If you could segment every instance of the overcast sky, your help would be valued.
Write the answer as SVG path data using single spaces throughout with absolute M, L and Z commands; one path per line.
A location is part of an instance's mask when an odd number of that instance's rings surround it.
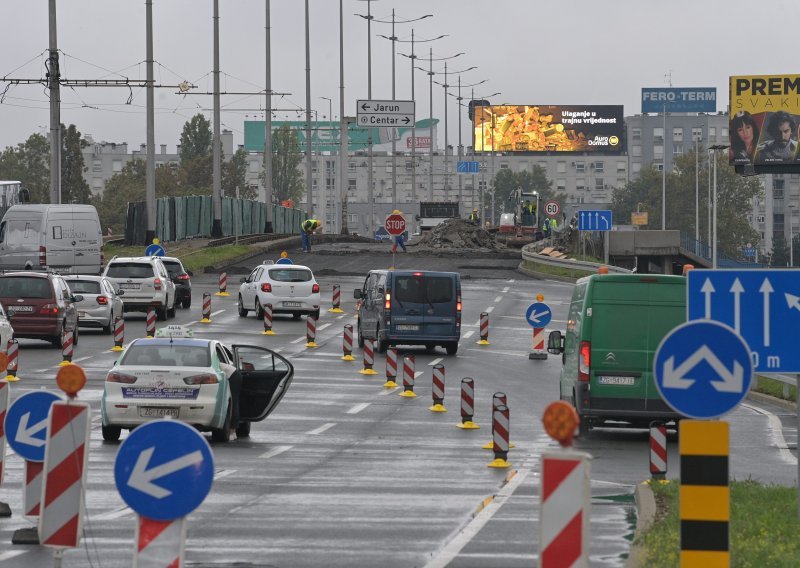
M 433 47 L 435 58 L 465 52 L 447 65 L 453 71 L 478 66 L 461 77 L 464 84 L 488 80 L 475 91 L 476 96 L 501 91 L 491 102 L 526 104 L 624 104 L 626 116 L 640 112 L 640 88 L 667 86 L 670 72 L 673 86 L 718 88 L 718 111 L 727 107 L 728 75 L 800 73 L 792 24 L 781 31 L 781 22 L 800 21 L 800 3 L 795 0 L 765 0 L 759 3 L 736 0 L 492 0 L 376 0 L 371 5 L 376 20 L 389 20 L 394 7 L 398 19 L 411 19 L 430 13 L 434 17 L 412 24 L 397 24 L 397 37 L 410 40 L 412 26 L 420 40 L 448 33 L 446 38 L 416 47 L 421 58 Z M 194 93 L 212 91 L 213 43 L 212 0 L 153 0 L 156 81 L 173 86 L 184 79 L 198 86 L 190 96 L 180 96 L 171 87 L 156 90 L 156 144 L 166 144 L 173 153 L 184 122 L 199 111 L 211 119 L 212 97 Z M 145 0 L 57 0 L 58 37 L 64 79 L 145 78 Z M 146 140 L 144 88 L 134 88 L 131 105 L 127 88 L 62 88 L 62 123 L 73 124 L 97 141 L 126 142 L 134 148 Z M 251 92 L 265 88 L 265 0 L 220 0 L 221 89 Z M 0 76 L 34 79 L 43 77 L 48 38 L 48 0 L 1 0 L 0 5 Z M 271 0 L 273 68 L 273 91 L 291 93 L 284 98 L 274 97 L 274 108 L 303 109 L 305 104 L 304 1 L 300 0 Z M 312 106 L 322 118 L 329 114 L 327 97 L 332 98 L 334 119 L 339 115 L 338 0 L 310 0 Z M 10 86 L 0 105 L 0 147 L 15 145 L 35 132 L 46 133 L 49 127 L 48 97 L 42 85 Z M 355 115 L 355 99 L 367 97 L 367 22 L 353 14 L 367 12 L 366 1 L 345 0 L 345 85 L 346 115 Z M 391 25 L 373 23 L 373 98 L 391 98 L 391 43 L 377 34 L 391 35 Z M 246 118 L 263 118 L 263 96 L 222 96 L 222 127 L 234 131 L 234 144 L 243 144 L 243 123 Z M 397 55 L 397 99 L 410 99 L 410 60 Z M 417 119 L 428 117 L 428 75 L 416 72 Z M 458 135 L 455 99 L 449 99 L 449 144 L 456 145 Z M 444 88 L 434 85 L 434 117 L 444 119 Z M 472 143 L 465 115 L 462 119 L 464 144 Z M 275 117 L 297 119 L 297 112 L 277 112 Z M 398 44 L 398 52 L 410 53 L 410 44 Z M 444 140 L 444 127 L 439 128 L 440 145 Z

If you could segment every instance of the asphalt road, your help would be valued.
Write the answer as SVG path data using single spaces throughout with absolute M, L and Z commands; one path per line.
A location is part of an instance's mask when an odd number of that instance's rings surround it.
M 263 422 L 253 425 L 251 437 L 214 445 L 215 483 L 206 501 L 188 517 L 186 566 L 379 567 L 435 566 L 508 568 L 536 564 L 539 535 L 539 460 L 542 452 L 557 446 L 544 434 L 540 418 L 545 405 L 556 398 L 560 359 L 528 360 L 532 336 L 523 314 L 538 292 L 555 311 L 551 328 L 563 330 L 571 284 L 525 278 L 498 259 L 437 258 L 434 262 L 439 270 L 458 268 L 463 273 L 464 327 L 457 357 L 416 349 L 401 350 L 416 355 L 416 398 L 410 400 L 383 386 L 384 357 L 376 354 L 377 377 L 359 375 L 362 363 L 340 361 L 342 325 L 355 322 L 351 289 L 359 287 L 364 277 L 345 275 L 388 266 L 391 255 L 361 252 L 358 259 L 314 252 L 302 260 L 322 274 L 323 306 L 329 307 L 331 285 L 341 285 L 344 314 L 323 313 L 317 327 L 317 348 L 305 348 L 305 322 L 275 317 L 273 338 L 261 334 L 262 322 L 237 316 L 235 298 L 213 298 L 211 325 L 200 324 L 200 294 L 215 289 L 213 276 L 195 277 L 193 309 L 179 311 L 175 323 L 191 325 L 200 337 L 218 337 L 229 343 L 252 343 L 277 349 L 295 364 L 295 380 L 277 410 Z M 111 336 L 83 332 L 74 357 L 88 372 L 89 384 L 79 398 L 91 402 L 93 414 L 83 548 L 64 552 L 63 566 L 131 566 L 136 514 L 126 507 L 113 485 L 113 466 L 118 444 L 102 442 L 99 425 L 99 401 L 106 372 L 114 360 Z M 636 520 L 631 491 L 648 476 L 647 435 L 643 430 L 598 429 L 577 443 L 577 448 L 592 454 L 591 565 L 622 566 Z M 749 401 L 731 414 L 731 475 L 790 485 L 796 477 L 794 420 L 786 412 Z M 13 531 L 32 525 L 21 516 L 22 461 L 7 450 L 5 478 L 0 493 L 15 514 L 0 521 L 0 566 L 49 566 L 52 552 L 36 546 L 10 544 Z M 20 381 L 11 385 L 12 397 L 40 387 L 52 389 L 60 353 L 43 341 L 21 340 Z M 501 470 L 486 467 L 493 455 L 480 447 L 491 438 L 491 395 L 498 390 L 507 393 L 511 415 L 511 469 Z M 467 431 L 454 427 L 459 420 L 459 382 L 465 375 L 475 378 L 477 430 Z M 431 413 L 431 366 L 439 361 L 446 366 L 446 413 Z M 477 346 L 479 312 L 490 311 L 490 346 Z M 126 340 L 144 335 L 144 318 L 133 314 L 126 319 Z M 677 477 L 677 445 L 670 435 L 670 477 Z M 411 254 L 394 262 L 420 262 Z M 473 263 L 496 263 L 494 268 L 476 267 Z

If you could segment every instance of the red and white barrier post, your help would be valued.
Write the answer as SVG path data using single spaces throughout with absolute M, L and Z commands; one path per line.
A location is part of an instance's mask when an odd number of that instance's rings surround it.
M 5 452 L 6 440 L 4 423 L 9 402 L 9 395 L 10 387 L 7 381 L 0 379 L 0 488 L 2 486 L 5 468 Z M 0 501 L 0 517 L 7 517 L 11 516 L 11 510 L 7 503 Z
M 343 353 L 341 360 L 346 361 L 352 361 L 356 359 L 352 356 L 353 346 L 353 326 L 349 324 L 345 324 L 343 331 L 343 341 L 342 345 Z
M 649 447 L 650 445 L 650 458 L 649 463 L 651 478 L 661 480 L 665 479 L 667 471 L 667 430 L 665 424 L 658 422 L 652 422 L 650 425 Z
M 479 425 L 473 421 L 474 413 L 474 381 L 471 377 L 462 378 L 461 385 L 461 404 L 460 408 L 462 421 L 456 426 L 463 429 L 480 429 Z
M 494 416 L 494 413 L 499 406 L 508 406 L 507 395 L 503 392 L 494 392 L 492 399 L 492 416 Z M 485 444 L 482 448 L 492 450 L 494 447 L 494 438 Z M 514 448 L 516 445 L 509 441 L 509 448 Z
M 19 346 L 17 340 L 13 339 L 9 339 L 7 346 L 7 373 L 6 380 L 10 382 L 18 381 L 18 362 Z M 0 428 L 2 428 L 1 424 Z
M 262 307 L 263 311 L 263 322 L 264 330 L 261 334 L 268 335 L 275 335 L 275 333 L 272 329 L 273 325 L 273 308 L 271 303 L 267 303 Z
M 445 384 L 445 367 L 441 364 L 437 364 L 433 366 L 432 379 L 432 393 L 433 405 L 428 409 L 434 412 L 447 412 L 447 410 L 444 406 Z
M 373 369 L 374 364 L 374 340 L 369 338 L 364 339 L 363 356 L 363 369 L 359 373 L 366 375 L 373 375 L 378 373 Z
M 400 396 L 411 398 L 418 396 L 414 393 L 415 371 L 415 359 L 413 355 L 407 355 L 403 357 L 403 387 L 404 389 Z
M 156 312 L 154 308 L 151 307 L 147 309 L 146 316 L 146 338 L 154 338 L 156 331 Z
M 202 315 L 200 323 L 211 323 L 211 293 L 203 293 L 202 308 Z
M 176 568 L 184 566 L 184 552 L 186 536 L 186 516 L 170 521 L 165 521 L 150 519 L 139 515 L 137 523 L 135 538 L 135 549 L 134 566 L 140 568 Z
M 388 347 L 386 354 L 386 382 L 384 383 L 384 387 L 389 388 L 394 388 L 398 386 L 395 380 L 397 377 L 397 367 L 398 351 L 396 347 Z
M 343 311 L 340 307 L 340 285 L 333 285 L 332 290 L 332 307 L 327 311 L 333 313 L 342 313 Z
M 494 410 L 492 422 L 494 460 L 488 464 L 488 467 L 497 468 L 507 468 L 511 465 L 507 460 L 509 448 L 510 426 L 510 411 L 508 407 L 500 403 Z
M 58 365 L 63 366 L 71 364 L 73 356 L 74 351 L 73 338 L 73 332 L 65 330 L 63 334 L 62 347 L 62 362 Z
M 317 347 L 317 344 L 315 343 L 316 331 L 316 318 L 310 315 L 307 318 L 307 332 L 306 336 L 307 340 L 305 346 L 311 348 Z
M 114 319 L 114 325 L 113 329 L 114 333 L 113 337 L 114 341 L 114 346 L 112 349 L 112 351 L 118 352 L 123 350 L 124 338 L 124 320 L 121 316 Z
M 488 345 L 490 344 L 488 339 L 489 335 L 489 316 L 488 312 L 481 312 L 480 316 L 479 331 L 480 335 L 480 339 L 476 344 L 483 345 Z
M 529 359 L 534 360 L 546 360 L 548 356 L 545 345 L 545 328 L 533 328 L 532 345 L 532 350 L 529 354 Z
M 213 294 L 217 296 L 226 297 L 230 295 L 227 291 L 227 273 L 223 272 L 219 275 L 219 291 Z

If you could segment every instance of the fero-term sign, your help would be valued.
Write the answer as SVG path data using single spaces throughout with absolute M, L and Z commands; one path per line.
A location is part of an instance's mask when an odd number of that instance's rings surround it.
M 357 122 L 361 126 L 406 127 L 414 123 L 415 117 L 415 101 L 381 100 L 357 100 Z

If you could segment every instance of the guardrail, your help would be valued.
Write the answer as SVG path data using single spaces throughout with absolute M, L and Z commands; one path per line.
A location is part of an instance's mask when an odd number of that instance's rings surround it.
M 796 377 L 784 374 L 761 374 L 763 377 L 774 380 L 778 382 L 782 383 L 783 387 L 783 398 L 787 400 L 789 399 L 789 387 L 798 385 L 798 378 Z M 755 380 L 752 384 L 755 385 Z
M 287 237 L 292 235 L 271 233 L 264 233 L 260 234 L 239 235 L 238 239 L 238 244 L 250 244 L 258 242 L 269 241 Z M 207 243 L 209 247 L 213 247 L 236 243 L 236 236 L 229 236 L 211 240 Z
M 600 266 L 607 266 L 610 273 L 630 274 L 632 271 L 624 268 L 592 262 L 569 259 L 557 259 L 545 255 L 541 255 L 531 251 L 532 245 L 525 245 L 522 249 L 522 258 L 526 261 L 544 265 L 544 266 L 560 268 L 572 272 L 579 272 L 596 273 Z

